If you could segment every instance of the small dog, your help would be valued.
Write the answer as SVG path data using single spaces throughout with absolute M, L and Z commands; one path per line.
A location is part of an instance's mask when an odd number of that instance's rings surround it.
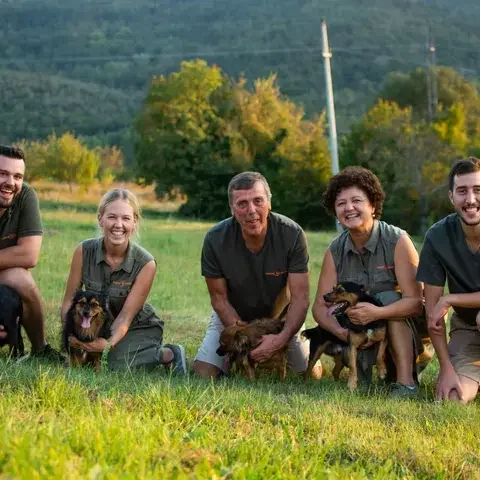
M 10 356 L 15 357 L 23 356 L 25 351 L 23 340 L 21 333 L 21 325 L 23 313 L 23 307 L 21 299 L 16 290 L 6 285 L 0 285 L 0 324 L 4 326 L 4 330 L 7 334 L 7 338 L 3 339 L 0 339 L 0 347 L 8 344 L 10 347 Z
M 383 305 L 369 294 L 364 287 L 353 282 L 345 282 L 336 286 L 333 291 L 324 295 L 325 301 L 332 304 L 328 310 L 328 315 L 339 315 L 338 320 L 341 326 L 348 329 L 348 343 L 343 342 L 330 332 L 318 326 L 301 332 L 303 337 L 310 340 L 310 350 L 309 361 L 305 377 L 310 377 L 314 366 L 324 352 L 334 357 L 335 365 L 332 373 L 335 380 L 338 380 L 340 374 L 345 365 L 342 358 L 342 348 L 349 346 L 348 357 L 350 369 L 348 382 L 348 386 L 351 391 L 355 390 L 358 385 L 357 358 L 357 351 L 360 346 L 368 342 L 379 343 L 376 358 L 377 371 L 380 378 L 384 379 L 386 375 L 385 353 L 387 345 L 386 330 L 386 321 L 381 320 L 364 325 L 354 324 L 344 313 L 346 309 L 360 302 L 367 302 L 379 306 Z
M 105 297 L 89 290 L 78 290 L 73 298 L 71 307 L 67 313 L 65 323 L 62 334 L 62 345 L 69 355 L 69 365 L 83 365 L 92 364 L 97 372 L 100 370 L 102 353 L 90 353 L 71 345 L 70 336 L 82 342 L 90 342 L 98 338 L 108 338 L 111 334 L 111 326 L 113 322 L 113 317 L 106 306 L 106 301 Z
M 220 356 L 228 355 L 231 368 L 240 372 L 247 378 L 251 380 L 255 378 L 255 370 L 258 364 L 248 354 L 261 343 L 261 339 L 263 335 L 274 334 L 280 333 L 285 323 L 280 319 L 265 318 L 256 320 L 248 324 L 239 323 L 230 326 L 224 329 L 220 336 L 220 345 L 216 353 Z M 280 379 L 284 380 L 286 376 L 286 369 L 287 365 L 286 348 L 278 352 L 271 358 L 267 361 L 260 364 L 264 369 L 275 370 L 279 373 Z
M 229 360 L 232 370 L 236 370 L 243 374 L 247 379 L 255 379 L 255 370 L 258 364 L 264 369 L 277 371 L 282 380 L 286 378 L 287 359 L 286 355 L 287 347 L 276 353 L 273 357 L 266 361 L 259 364 L 249 357 L 249 353 L 253 350 L 261 343 L 262 335 L 277 334 L 281 332 L 284 326 L 284 320 L 288 310 L 291 298 L 288 285 L 281 290 L 274 303 L 270 318 L 264 318 L 255 320 L 247 324 L 242 322 L 228 327 L 224 329 L 220 336 L 220 345 L 216 352 L 220 356 L 228 355 Z

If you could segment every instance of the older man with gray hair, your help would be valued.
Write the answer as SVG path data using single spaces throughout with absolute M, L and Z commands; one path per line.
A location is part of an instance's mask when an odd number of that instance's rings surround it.
M 283 330 L 278 334 L 264 336 L 261 344 L 251 352 L 251 357 L 258 362 L 265 361 L 288 344 L 288 363 L 295 372 L 306 371 L 308 355 L 308 345 L 298 339 L 297 334 L 304 322 L 309 306 L 308 248 L 305 235 L 301 227 L 289 218 L 271 211 L 271 196 L 270 188 L 264 176 L 256 172 L 244 172 L 234 177 L 229 183 L 228 196 L 232 217 L 223 220 L 208 231 L 204 240 L 201 261 L 202 274 L 205 278 L 213 309 L 206 334 L 194 361 L 193 370 L 202 377 L 216 377 L 229 371 L 224 357 L 217 356 L 216 350 L 219 346 L 219 338 L 223 329 L 239 321 L 250 322 L 259 318 L 271 316 L 277 299 L 289 289 L 290 300 Z

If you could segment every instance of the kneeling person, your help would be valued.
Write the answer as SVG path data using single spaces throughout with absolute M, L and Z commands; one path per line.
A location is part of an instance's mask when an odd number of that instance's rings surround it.
M 258 172 L 245 172 L 233 177 L 228 187 L 228 195 L 232 216 L 211 228 L 205 238 L 202 251 L 202 274 L 205 278 L 213 309 L 208 329 L 193 364 L 193 370 L 202 377 L 215 377 L 229 371 L 224 357 L 217 355 L 220 335 L 224 328 L 239 321 L 248 322 L 265 317 L 270 317 L 279 313 L 282 296 L 288 286 L 291 298 L 283 330 L 278 334 L 264 336 L 262 342 L 250 355 L 257 362 L 266 361 L 288 344 L 288 363 L 295 372 L 304 372 L 307 366 L 308 345 L 298 339 L 297 334 L 304 322 L 309 307 L 308 252 L 306 237 L 300 226 L 285 216 L 271 212 L 271 192 L 266 179 Z

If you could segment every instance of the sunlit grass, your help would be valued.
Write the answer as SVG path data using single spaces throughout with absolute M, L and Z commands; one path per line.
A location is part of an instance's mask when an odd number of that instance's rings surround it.
M 354 479 L 422 478 L 427 479 L 480 478 L 480 410 L 477 403 L 466 407 L 436 404 L 432 401 L 436 363 L 428 367 L 419 401 L 393 401 L 380 389 L 374 389 L 368 394 L 348 394 L 344 380 L 335 384 L 330 378 L 331 362 L 327 362 L 325 380 L 306 382 L 292 375 L 283 383 L 265 375 L 253 384 L 234 377 L 211 382 L 193 378 L 171 378 L 161 369 L 153 373 L 129 372 L 123 374 L 47 366 L 31 362 L 8 363 L 4 356 L 0 363 L 0 470 L 2 478 L 168 478 L 299 479 L 303 478 Z M 200 254 L 203 237 L 210 224 L 200 222 L 190 223 L 177 218 L 147 215 L 141 228 L 141 242 L 157 259 L 157 275 L 149 300 L 165 320 L 165 341 L 183 343 L 191 360 L 204 334 L 211 307 L 200 269 Z M 95 212 L 44 208 L 45 234 L 40 262 L 34 272 L 45 302 L 48 338 L 55 346 L 59 345 L 59 308 L 73 250 L 80 241 L 96 234 Z M 311 295 L 313 299 L 324 252 L 333 237 L 332 233 L 308 233 L 311 257 Z

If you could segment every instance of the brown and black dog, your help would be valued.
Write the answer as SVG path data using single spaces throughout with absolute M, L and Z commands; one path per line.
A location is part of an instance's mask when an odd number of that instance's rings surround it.
M 91 291 L 78 290 L 73 298 L 71 306 L 67 313 L 62 335 L 62 345 L 69 355 L 69 365 L 82 365 L 92 364 L 97 372 L 101 369 L 101 353 L 89 353 L 75 346 L 75 340 L 77 339 L 82 342 L 90 342 L 98 338 L 108 338 L 111 334 L 111 326 L 114 320 L 106 305 L 106 299 L 101 295 Z
M 348 345 L 348 359 L 350 368 L 348 386 L 351 391 L 355 390 L 358 385 L 357 360 L 357 352 L 359 347 L 367 343 L 378 343 L 378 348 L 376 356 L 377 373 L 382 380 L 386 375 L 385 355 L 387 346 L 386 321 L 381 320 L 372 322 L 366 325 L 359 325 L 352 322 L 344 313 L 346 309 L 360 302 L 367 302 L 379 306 L 383 305 L 367 292 L 364 287 L 353 282 L 345 282 L 336 286 L 333 291 L 324 295 L 325 302 L 333 304 L 328 309 L 328 315 L 338 315 L 337 319 L 343 328 L 348 328 L 348 343 L 343 342 L 330 332 L 318 326 L 301 332 L 303 337 L 310 340 L 310 350 L 309 361 L 305 377 L 309 378 L 312 374 L 312 369 L 323 353 L 333 356 L 335 361 L 335 366 L 332 373 L 336 381 L 345 365 L 342 358 L 342 349 Z
M 277 371 L 281 380 L 285 379 L 287 367 L 287 347 L 279 351 L 267 361 L 259 363 L 255 362 L 248 354 L 261 343 L 262 336 L 270 334 L 277 334 L 281 332 L 284 326 L 284 320 L 290 301 L 290 294 L 287 287 L 281 291 L 275 302 L 272 312 L 272 318 L 267 318 L 257 319 L 249 323 L 239 322 L 224 329 L 220 336 L 219 345 L 217 352 L 219 356 L 226 356 L 227 354 L 232 371 L 237 371 L 249 379 L 254 379 L 256 367 L 260 365 L 263 369 Z

